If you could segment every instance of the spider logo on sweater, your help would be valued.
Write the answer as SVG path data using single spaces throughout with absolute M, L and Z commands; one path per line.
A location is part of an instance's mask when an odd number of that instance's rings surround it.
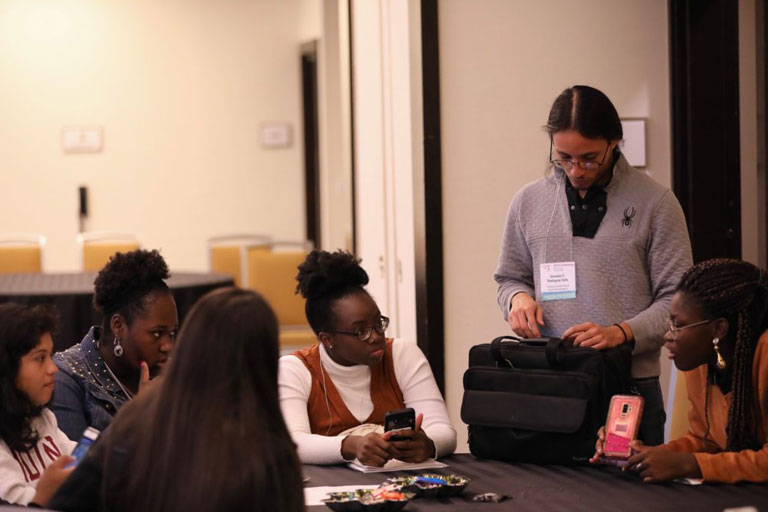
M 628 228 L 632 226 L 634 217 L 637 213 L 634 207 L 627 207 L 623 213 L 624 216 L 621 222 L 623 226 Z

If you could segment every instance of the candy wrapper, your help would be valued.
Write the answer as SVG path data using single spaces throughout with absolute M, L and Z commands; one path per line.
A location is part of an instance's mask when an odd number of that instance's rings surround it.
M 473 496 L 472 501 L 480 502 L 484 502 L 499 503 L 507 499 L 511 499 L 511 496 L 495 493 L 484 493 Z
M 388 480 L 389 485 L 407 492 L 413 493 L 416 497 L 427 498 L 440 498 L 456 496 L 460 494 L 471 481 L 469 478 L 457 475 L 425 474 L 406 477 L 395 477 Z
M 338 493 L 330 493 L 328 498 L 322 501 L 331 509 L 338 512 L 395 512 L 401 509 L 414 497 L 413 493 L 405 492 L 386 486 L 382 486 L 375 489 L 362 489 L 354 492 Z

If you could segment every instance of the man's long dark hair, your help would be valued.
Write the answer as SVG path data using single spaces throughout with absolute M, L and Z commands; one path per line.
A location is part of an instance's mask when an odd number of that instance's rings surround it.
M 120 411 L 104 441 L 104 477 L 102 495 L 103 510 L 128 511 L 266 510 L 295 511 L 304 510 L 301 470 L 295 448 L 281 414 L 277 389 L 278 325 L 274 313 L 262 297 L 254 292 L 225 287 L 207 294 L 189 312 L 179 336 L 173 358 L 162 381 L 132 401 Z
M 22 357 L 36 347 L 44 334 L 55 332 L 56 318 L 53 308 L 44 304 L 34 306 L 11 303 L 0 304 L 0 438 L 14 452 L 24 452 L 33 447 L 39 439 L 31 424 L 32 419 L 41 414 L 42 408 L 32 403 L 28 396 L 16 388 L 16 381 Z
M 602 91 L 586 85 L 576 85 L 561 92 L 553 103 L 545 129 L 551 138 L 554 133 L 566 130 L 574 130 L 589 139 L 602 138 L 608 141 L 612 141 L 623 138 L 623 130 L 619 116 L 614 106 L 610 100 Z
M 677 292 L 682 292 L 700 308 L 707 318 L 727 318 L 729 326 L 728 333 L 721 342 L 733 345 L 732 389 L 733 393 L 726 430 L 728 451 L 738 451 L 746 449 L 757 449 L 762 443 L 757 434 L 757 425 L 761 412 L 755 394 L 752 369 L 758 339 L 768 327 L 768 275 L 762 270 L 748 262 L 732 259 L 711 259 L 695 265 L 684 274 L 677 288 Z

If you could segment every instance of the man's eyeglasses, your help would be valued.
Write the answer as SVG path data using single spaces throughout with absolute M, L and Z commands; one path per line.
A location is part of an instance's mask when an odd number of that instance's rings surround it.
M 607 146 L 601 161 L 593 160 L 578 160 L 552 159 L 553 142 L 551 139 L 549 161 L 556 167 L 564 171 L 571 171 L 575 165 L 585 170 L 594 170 L 600 167 L 606 159 L 608 151 L 610 148 L 610 142 Z
M 711 319 L 697 322 L 681 326 L 677 326 L 670 318 L 666 318 L 666 324 L 668 329 L 671 334 L 673 339 L 676 340 L 679 332 L 689 328 L 701 325 L 708 323 L 712 321 Z
M 390 322 L 389 318 L 384 316 L 380 316 L 377 324 L 373 326 L 357 329 L 353 331 L 339 330 L 330 330 L 329 333 L 337 333 L 357 336 L 359 340 L 365 342 L 369 340 L 374 330 L 379 334 L 384 334 Z

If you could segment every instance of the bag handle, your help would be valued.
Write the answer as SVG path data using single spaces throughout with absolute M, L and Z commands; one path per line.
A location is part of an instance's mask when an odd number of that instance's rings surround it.
M 497 367 L 505 366 L 511 368 L 513 367 L 510 361 L 502 356 L 501 347 L 502 342 L 506 340 L 518 343 L 522 340 L 521 339 L 511 335 L 503 335 L 492 340 L 490 346 L 491 356 L 496 363 Z
M 497 367 L 506 367 L 513 368 L 512 363 L 502 355 L 501 348 L 503 341 L 509 341 L 519 344 L 536 345 L 540 346 L 545 344 L 545 354 L 547 361 L 552 368 L 559 369 L 563 368 L 563 362 L 565 347 L 565 343 L 563 339 L 553 337 L 547 338 L 524 339 L 511 335 L 505 335 L 494 338 L 491 342 L 490 347 L 491 356 L 496 363 Z
M 563 365 L 563 360 L 565 348 L 563 339 L 553 337 L 548 339 L 546 344 L 545 353 L 546 358 L 551 367 L 557 369 L 562 369 Z

